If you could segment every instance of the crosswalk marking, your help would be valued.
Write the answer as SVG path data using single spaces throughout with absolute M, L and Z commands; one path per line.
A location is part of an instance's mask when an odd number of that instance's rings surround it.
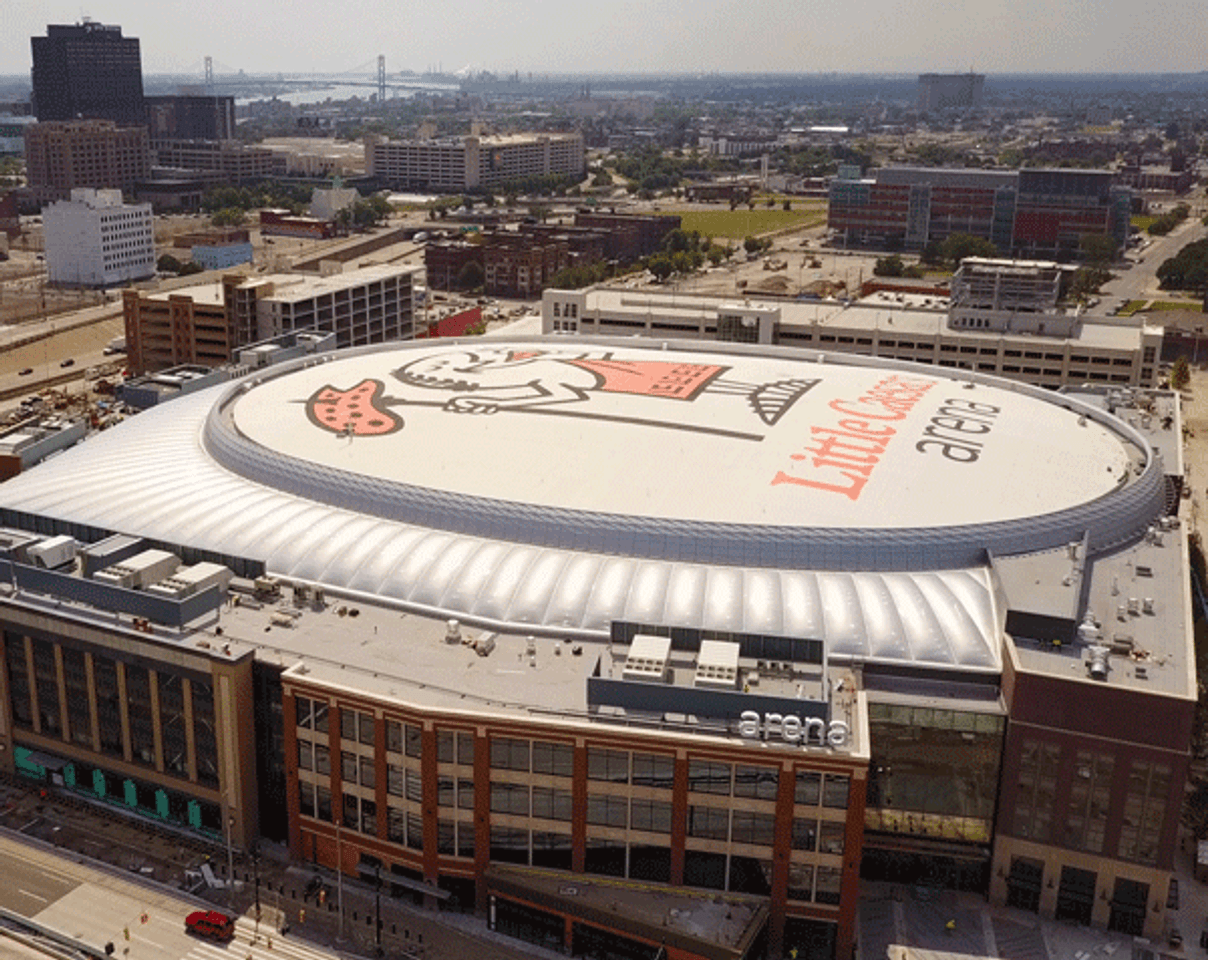
M 337 960 L 337 955 L 321 948 L 304 944 L 292 938 L 282 936 L 270 925 L 261 922 L 258 940 L 253 944 L 252 939 L 255 934 L 255 921 L 241 917 L 236 921 L 236 934 L 235 939 L 223 945 L 201 940 L 186 955 L 184 960 L 245 960 L 248 956 L 255 960 Z M 272 947 L 267 946 L 271 936 Z

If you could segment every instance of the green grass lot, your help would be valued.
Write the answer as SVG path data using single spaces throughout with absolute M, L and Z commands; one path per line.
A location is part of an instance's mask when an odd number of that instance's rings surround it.
M 1154 221 L 1159 218 L 1155 215 L 1132 215 L 1129 223 L 1139 231 L 1144 232 Z
M 1200 302 L 1184 301 L 1167 302 L 1163 301 L 1153 301 L 1150 305 L 1148 309 L 1155 312 L 1181 310 L 1200 311 L 1202 306 Z
M 735 210 L 684 210 L 668 209 L 664 212 L 681 215 L 684 231 L 698 231 L 704 237 L 742 239 L 748 236 L 756 236 L 786 228 L 815 226 L 826 223 L 826 210 L 824 204 L 805 205 L 804 201 L 798 201 L 791 210 L 785 211 L 779 207 L 772 208 L 758 207 L 753 211 L 742 208 Z
M 1118 312 L 1117 316 L 1131 316 L 1140 312 L 1157 312 L 1181 310 L 1188 310 L 1197 311 L 1201 310 L 1201 304 L 1197 302 L 1185 301 L 1168 302 L 1164 301 L 1130 300 L 1123 305 Z

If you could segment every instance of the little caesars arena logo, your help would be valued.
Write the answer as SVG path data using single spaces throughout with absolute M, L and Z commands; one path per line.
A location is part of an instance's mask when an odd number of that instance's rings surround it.
M 819 718 L 784 715 L 777 713 L 760 713 L 756 711 L 745 711 L 740 714 L 738 725 L 739 735 L 746 739 L 766 741 L 781 741 L 792 745 L 842 747 L 848 744 L 850 737 L 850 727 L 846 722 L 832 719 L 829 723 Z

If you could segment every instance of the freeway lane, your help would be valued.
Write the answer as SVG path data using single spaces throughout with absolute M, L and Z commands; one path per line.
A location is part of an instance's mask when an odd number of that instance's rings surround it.
M 0 884 L 0 905 L 99 950 L 112 941 L 118 955 L 134 960 L 220 960 L 225 956 L 258 960 L 336 960 L 336 955 L 320 946 L 302 941 L 296 934 L 284 938 L 278 935 L 271 920 L 257 925 L 249 917 L 238 917 L 235 940 L 229 944 L 212 944 L 185 933 L 184 918 L 199 907 L 197 901 L 188 900 L 157 884 L 141 883 L 79 863 L 8 831 L 0 832 L 0 875 L 6 882 Z M 0 940 L 0 956 L 7 957 L 7 944 Z
M 0 873 L 4 878 L 4 883 L 0 885 L 0 906 L 31 918 L 75 889 L 79 884 L 79 880 L 56 869 L 50 864 L 28 860 L 16 855 L 0 855 Z

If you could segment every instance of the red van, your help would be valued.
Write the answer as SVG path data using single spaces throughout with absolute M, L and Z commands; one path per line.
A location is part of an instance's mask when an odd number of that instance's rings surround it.
M 228 915 L 215 911 L 197 911 L 188 915 L 185 920 L 186 931 L 204 938 L 221 941 L 226 941 L 232 939 L 234 935 L 234 921 Z

